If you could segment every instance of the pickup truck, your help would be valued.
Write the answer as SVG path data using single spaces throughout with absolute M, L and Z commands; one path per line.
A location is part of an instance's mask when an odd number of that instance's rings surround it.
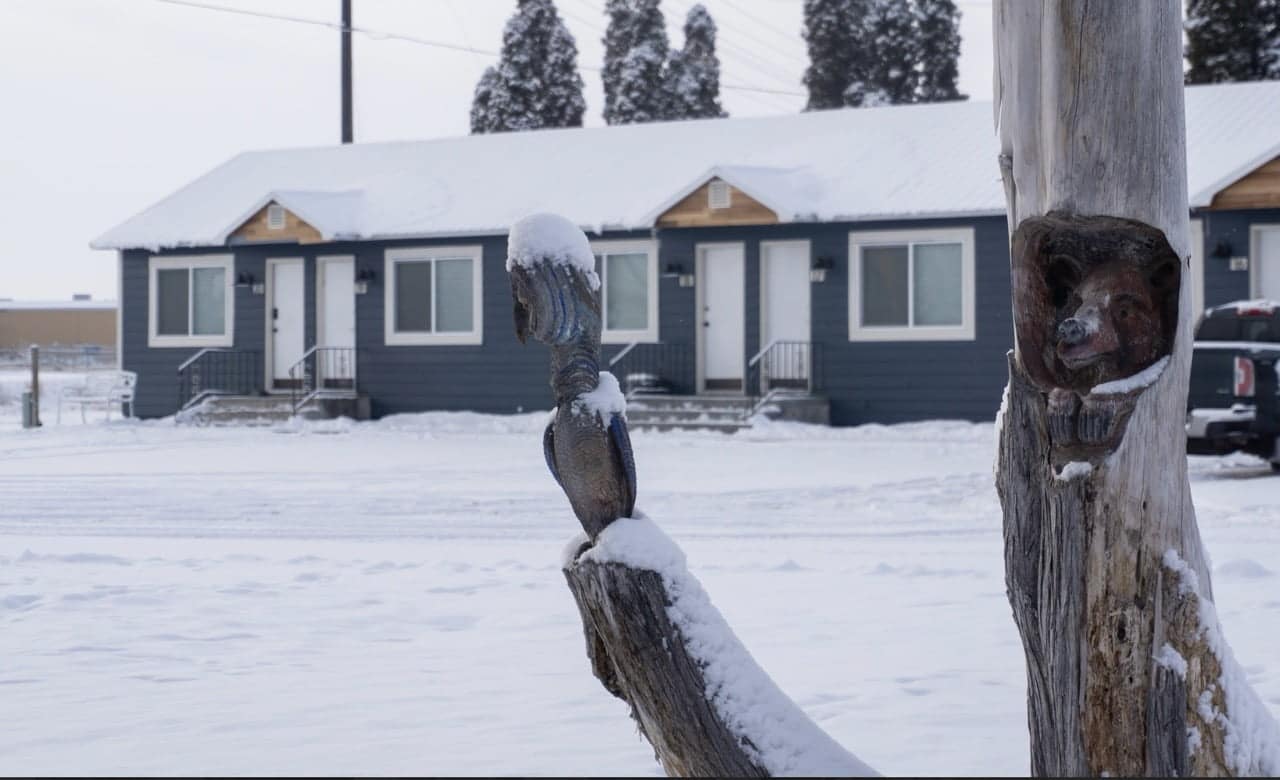
M 1269 461 L 1273 470 L 1280 472 L 1280 394 L 1278 376 L 1280 365 L 1280 301 L 1239 301 L 1207 310 L 1197 326 L 1192 359 L 1186 430 L 1188 454 L 1225 454 L 1237 451 L 1247 452 Z

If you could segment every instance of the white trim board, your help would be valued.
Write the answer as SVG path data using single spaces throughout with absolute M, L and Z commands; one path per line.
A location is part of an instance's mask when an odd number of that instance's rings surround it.
M 479 245 L 463 245 L 459 246 L 436 246 L 395 248 L 384 250 L 384 345 L 389 346 L 428 346 L 479 345 L 483 343 L 483 248 Z M 470 259 L 472 263 L 472 330 L 463 332 L 400 332 L 395 329 L 395 265 L 400 262 L 433 261 L 447 259 Z M 436 295 L 433 266 L 432 296 Z M 433 298 L 432 311 L 437 308 Z
M 883 231 L 854 231 L 849 233 L 848 276 L 848 337 L 850 341 L 861 342 L 911 341 L 975 341 L 976 327 L 976 274 L 974 229 L 970 227 L 948 228 Z M 861 326 L 861 251 L 862 246 L 917 244 L 959 243 L 961 247 L 961 324 L 940 326 Z M 910 276 L 907 288 L 908 301 L 912 298 Z
M 653 240 L 604 240 L 590 242 L 593 255 L 608 253 L 618 254 L 644 252 L 647 256 L 647 283 L 649 288 L 647 320 L 649 326 L 643 330 L 611 330 L 607 328 L 606 302 L 607 288 L 606 270 L 602 261 L 600 270 L 601 288 L 600 294 L 602 344 L 655 343 L 659 342 L 659 277 L 658 268 L 659 260 L 657 242 Z
M 148 257 L 148 319 L 147 328 L 149 348 L 229 347 L 234 345 L 234 303 L 235 297 L 234 254 L 202 254 L 163 257 L 155 256 Z M 164 269 L 224 268 L 225 272 L 226 291 L 224 297 L 224 333 L 220 335 L 189 335 L 193 307 L 191 299 L 192 282 L 188 281 L 188 335 L 162 335 L 157 333 L 158 317 L 157 272 Z

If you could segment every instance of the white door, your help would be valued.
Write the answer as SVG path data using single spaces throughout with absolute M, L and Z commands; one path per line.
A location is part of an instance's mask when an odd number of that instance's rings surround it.
M 300 361 L 305 351 L 305 323 L 304 316 L 305 276 L 303 259 L 293 259 L 268 260 L 269 294 L 269 306 L 268 315 L 271 375 L 273 388 L 283 389 L 291 386 L 289 371 Z
M 775 387 L 806 388 L 810 377 L 810 247 L 807 241 L 763 243 L 761 247 L 761 305 L 762 319 L 761 350 L 766 350 L 761 358 L 761 391 L 767 391 Z
M 1255 255 L 1254 262 L 1256 267 L 1255 282 L 1255 297 L 1280 301 L 1280 226 L 1255 227 Z
M 741 391 L 743 387 L 745 336 L 745 266 L 742 244 L 730 245 L 713 245 L 700 248 L 698 261 L 700 300 L 702 323 L 702 372 L 704 389 Z
M 318 317 L 317 325 L 317 354 L 314 369 L 323 388 L 349 388 L 355 380 L 355 314 L 354 259 L 350 257 L 318 257 L 317 276 Z

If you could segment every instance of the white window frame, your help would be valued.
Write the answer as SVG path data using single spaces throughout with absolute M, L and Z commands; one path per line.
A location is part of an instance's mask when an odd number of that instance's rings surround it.
M 860 342 L 906 341 L 975 341 L 975 273 L 974 230 L 970 227 L 884 231 L 859 231 L 849 233 L 849 340 Z M 961 323 L 956 325 L 861 326 L 862 248 L 870 246 L 929 244 L 936 243 L 959 243 L 961 247 Z M 914 297 L 914 252 L 910 252 L 907 287 L 909 320 L 913 319 Z
M 483 343 L 483 248 L 478 245 L 458 246 L 430 246 L 387 249 L 384 256 L 384 343 L 388 346 L 424 346 L 479 345 Z M 449 259 L 471 259 L 473 272 L 472 287 L 472 327 L 471 331 L 433 332 L 402 332 L 396 330 L 395 316 L 396 284 L 396 263 L 447 260 Z M 438 288 L 435 283 L 435 267 L 433 263 L 432 270 L 432 296 L 437 295 Z M 433 327 L 438 307 L 433 299 L 432 304 Z
M 156 257 L 149 257 L 148 286 L 148 347 L 155 348 L 184 347 L 231 347 L 234 343 L 234 302 L 235 296 L 234 255 L 229 254 Z M 199 268 L 223 268 L 227 287 L 224 297 L 224 333 L 220 335 L 189 335 L 194 314 L 194 302 L 191 297 L 194 293 L 190 270 Z M 188 316 L 188 335 L 162 335 L 158 333 L 158 271 L 184 269 L 189 271 L 187 312 Z
M 593 255 L 644 253 L 647 257 L 647 283 L 649 288 L 647 320 L 647 328 L 629 330 L 611 329 L 607 328 L 607 263 L 602 259 L 599 272 L 601 284 L 600 296 L 601 310 L 602 344 L 657 343 L 659 339 L 658 318 L 659 311 L 658 254 L 656 240 L 632 240 L 628 241 L 604 241 L 590 242 Z

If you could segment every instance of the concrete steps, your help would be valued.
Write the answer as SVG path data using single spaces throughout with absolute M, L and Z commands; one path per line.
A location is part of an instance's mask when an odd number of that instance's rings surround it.
M 740 396 L 715 396 L 639 395 L 628 401 L 627 410 L 628 427 L 637 430 L 715 430 L 730 433 L 750 427 L 745 417 L 751 409 L 752 401 Z
M 176 420 L 181 424 L 208 426 L 269 426 L 288 421 L 293 415 L 292 401 L 289 395 L 256 395 L 252 396 L 212 396 L 195 406 L 177 413 Z M 331 419 L 342 415 L 364 420 L 369 418 L 368 399 L 364 396 L 344 396 L 318 396 L 303 406 L 299 414 L 306 419 Z

